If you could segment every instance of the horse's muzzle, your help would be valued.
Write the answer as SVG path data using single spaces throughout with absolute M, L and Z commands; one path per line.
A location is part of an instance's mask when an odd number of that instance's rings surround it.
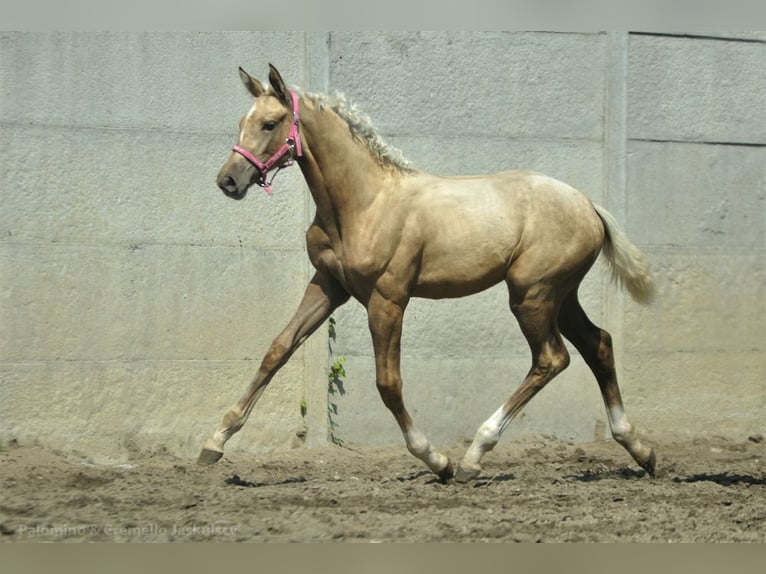
M 226 196 L 238 200 L 240 200 L 244 198 L 247 192 L 247 186 L 240 186 L 234 177 L 227 175 L 219 175 L 217 182 L 218 186 Z

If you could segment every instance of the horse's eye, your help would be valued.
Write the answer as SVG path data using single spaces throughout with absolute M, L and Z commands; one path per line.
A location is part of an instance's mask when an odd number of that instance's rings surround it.
M 279 123 L 272 121 L 268 121 L 263 124 L 263 130 L 266 131 L 273 131 L 277 125 Z

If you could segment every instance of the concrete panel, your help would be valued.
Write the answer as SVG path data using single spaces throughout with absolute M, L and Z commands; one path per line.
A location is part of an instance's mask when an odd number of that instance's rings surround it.
M 766 426 L 766 368 L 764 361 L 764 349 L 742 350 L 727 349 L 726 351 L 629 355 L 626 364 L 626 379 L 630 382 L 623 392 L 629 414 L 647 436 L 675 437 L 683 439 L 716 435 L 743 442 L 750 436 L 764 433 Z
M 297 84 L 302 80 L 302 34 L 143 34 L 6 34 L 1 35 L 2 147 L 0 238 L 2 245 L 2 435 L 82 450 L 95 458 L 126 457 L 132 449 L 161 445 L 177 454 L 193 456 L 252 377 L 270 341 L 288 321 L 298 303 L 309 275 L 302 234 L 307 220 L 305 189 L 297 169 L 281 175 L 271 199 L 257 189 L 245 202 L 228 201 L 215 186 L 215 176 L 237 134 L 237 123 L 251 100 L 239 82 L 236 66 L 243 65 L 262 78 L 272 60 Z M 306 385 L 323 386 L 325 380 L 309 380 L 327 360 L 324 344 L 299 351 L 263 399 L 265 418 L 254 420 L 231 444 L 235 452 L 241 439 L 249 449 L 294 446 L 301 401 L 311 396 L 314 443 L 324 441 L 326 411 Z M 48 417 L 33 426 L 28 421 L 40 419 L 40 400 L 49 408 Z M 213 395 L 219 380 L 229 383 L 217 401 Z M 247 61 L 255 50 L 265 61 Z
M 303 258 L 290 252 L 161 245 L 140 247 L 102 247 L 90 245 L 59 245 L 42 247 L 28 243 L 2 246 L 2 336 L 3 359 L 15 361 L 64 360 L 228 359 L 236 360 L 261 358 L 271 341 L 289 320 L 300 300 L 307 282 Z
M 236 126 L 250 97 L 242 85 L 236 71 L 241 65 L 256 77 L 266 79 L 269 61 L 278 66 L 290 83 L 300 84 L 303 80 L 302 63 L 299 58 L 303 51 L 303 35 L 299 33 L 277 32 L 87 33 L 64 32 L 46 33 L 9 33 L 0 34 L 0 87 L 3 104 L 0 108 L 2 122 L 36 123 L 61 126 L 104 126 L 192 132 L 220 132 L 236 134 Z
M 675 245 L 722 249 L 750 247 L 762 250 L 766 242 L 766 147 L 676 144 L 632 141 L 628 146 L 627 172 L 628 180 L 627 210 L 628 214 L 627 230 L 633 239 L 642 245 Z
M 50 447 L 78 451 L 96 463 L 125 462 L 140 451 L 158 450 L 191 459 L 197 456 L 201 444 L 219 423 L 226 409 L 238 399 L 257 369 L 257 364 L 247 361 L 80 361 L 3 363 L 0 372 L 2 391 L 0 403 L 1 437 L 16 437 L 23 444 L 40 443 Z M 303 425 L 300 409 L 304 386 L 301 364 L 285 366 L 264 394 L 246 427 L 231 440 L 228 452 L 233 456 L 251 456 L 263 452 L 300 446 L 302 442 L 297 436 Z
M 652 261 L 658 290 L 656 301 L 650 307 L 639 307 L 631 302 L 626 307 L 626 331 L 629 335 L 627 355 L 660 354 L 668 355 L 670 362 L 677 353 L 704 355 L 729 349 L 733 352 L 760 349 L 766 352 L 766 327 L 763 322 L 766 315 L 766 258 L 763 250 L 731 252 L 702 252 L 686 249 L 670 248 L 650 251 L 649 256 Z
M 766 106 L 763 95 L 766 91 L 766 43 L 730 42 L 702 39 L 631 36 L 629 52 L 628 102 L 629 138 L 754 143 L 766 143 Z
M 652 432 L 688 435 L 711 433 L 740 439 L 763 431 L 766 418 L 766 326 L 766 260 L 762 249 L 751 252 L 706 252 L 698 250 L 670 248 L 649 252 L 655 264 L 658 292 L 657 301 L 649 308 L 626 307 L 625 332 L 629 334 L 625 356 L 627 380 L 626 393 L 637 405 Z
M 270 198 L 256 186 L 244 201 L 236 202 L 226 198 L 216 185 L 215 178 L 235 138 L 226 135 L 177 133 L 173 132 L 63 128 L 12 125 L 4 128 L 0 145 L 4 167 L 0 176 L 0 195 L 3 205 L 0 215 L 0 241 L 139 244 L 154 243 L 236 246 L 256 246 L 274 249 L 304 249 L 306 188 L 298 168 L 282 171 L 274 186 L 274 195 Z
M 333 33 L 330 47 L 330 86 L 345 93 L 362 107 L 384 134 L 410 135 L 457 134 L 467 136 L 511 135 L 516 137 L 600 139 L 603 133 L 605 54 L 605 36 L 601 35 L 467 32 L 402 32 L 381 34 L 359 33 Z

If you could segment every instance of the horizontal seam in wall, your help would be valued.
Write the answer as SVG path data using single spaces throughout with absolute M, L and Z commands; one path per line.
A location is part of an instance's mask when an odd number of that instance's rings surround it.
M 243 363 L 257 366 L 261 358 L 225 359 L 191 359 L 179 358 L 163 359 L 141 358 L 116 358 L 114 359 L 26 359 L 4 360 L 0 361 L 0 368 L 24 366 L 41 366 L 58 364 L 63 365 L 91 364 L 114 365 L 124 364 L 128 365 L 141 363 L 172 364 L 184 363 L 188 364 L 195 363 L 205 365 L 228 364 L 234 364 Z
M 17 127 L 22 128 L 40 128 L 64 131 L 98 131 L 112 133 L 139 133 L 162 134 L 189 136 L 205 136 L 230 137 L 233 141 L 237 136 L 236 130 L 225 131 L 209 130 L 184 130 L 168 128 L 145 126 L 119 126 L 84 124 L 60 124 L 32 121 L 1 121 L 0 127 L 4 129 Z
M 766 252 L 766 248 L 759 246 L 751 246 L 745 245 L 721 247 L 711 247 L 667 244 L 659 244 L 637 243 L 637 246 L 642 250 L 652 253 L 666 253 L 688 255 L 692 254 L 722 256 L 743 255 L 748 256 L 763 257 Z
M 630 35 L 637 36 L 662 37 L 705 40 L 746 43 L 762 44 L 766 44 L 766 40 L 762 40 L 757 38 L 746 38 L 708 35 L 702 34 L 676 33 L 650 32 L 630 32 Z
M 704 140 L 685 140 L 673 139 L 651 138 L 636 138 L 632 137 L 627 140 L 632 141 L 654 143 L 672 143 L 679 144 L 700 145 L 723 146 L 763 148 L 766 147 L 766 143 L 750 142 L 734 142 L 726 141 Z
M 27 246 L 31 247 L 40 246 L 48 247 L 55 246 L 75 247 L 98 248 L 109 247 L 134 251 L 138 251 L 145 248 L 158 247 L 178 247 L 212 249 L 223 249 L 270 252 L 290 253 L 288 252 L 305 253 L 306 249 L 304 245 L 293 247 L 267 246 L 252 246 L 233 244 L 212 245 L 192 243 L 148 242 L 106 242 L 102 243 L 96 242 L 75 242 L 53 241 L 26 241 L 0 240 L 0 246 L 12 245 L 17 246 Z
M 631 346 L 630 354 L 634 362 L 639 363 L 642 358 L 653 356 L 661 356 L 708 355 L 723 355 L 730 356 L 733 352 L 731 348 L 717 347 L 706 347 L 698 346 L 685 348 L 659 349 L 641 348 L 640 342 L 636 339 L 634 340 L 638 341 Z M 764 349 L 757 347 L 746 347 L 748 348 L 738 349 L 735 353 L 738 355 L 750 355 L 763 353 Z

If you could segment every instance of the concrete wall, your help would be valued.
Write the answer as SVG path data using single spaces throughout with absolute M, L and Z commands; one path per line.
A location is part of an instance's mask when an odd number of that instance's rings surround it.
M 289 319 L 311 274 L 302 239 L 314 210 L 297 169 L 281 173 L 272 199 L 256 190 L 242 203 L 231 202 L 215 189 L 214 177 L 235 137 L 237 121 L 249 102 L 235 72 L 239 65 L 264 78 L 267 62 L 276 63 L 289 83 L 317 91 L 342 90 L 374 119 L 381 133 L 421 169 L 448 175 L 521 167 L 539 170 L 568 181 L 611 210 L 652 260 L 661 293 L 654 307 L 639 307 L 609 286 L 600 263 L 585 282 L 582 299 L 590 315 L 615 335 L 628 413 L 647 435 L 675 432 L 739 436 L 764 431 L 766 161 L 766 34 L 703 38 L 615 34 L 471 33 L 284 33 L 43 34 L 3 33 L 0 45 L 1 134 L 0 215 L 0 436 L 81 451 L 96 460 L 124 459 L 135 449 L 163 448 L 191 457 L 253 375 L 271 339 Z M 405 322 L 403 369 L 406 399 L 418 423 L 438 445 L 465 439 L 513 390 L 529 367 L 529 354 L 500 288 L 457 301 L 412 301 Z M 323 328 L 296 354 L 271 385 L 245 429 L 230 442 L 231 450 L 259 451 L 303 444 L 296 434 L 306 425 L 309 445 L 326 440 L 327 333 Z M 353 301 L 336 313 L 338 337 L 334 352 L 347 358 L 346 394 L 338 399 L 337 434 L 347 443 L 400 443 L 398 428 L 377 397 L 365 315 Z M 540 432 L 581 441 L 604 435 L 605 419 L 595 381 L 573 351 L 572 366 L 530 404 L 508 433 Z
M 403 33 L 382 35 L 334 34 L 327 50 L 329 83 L 353 95 L 416 166 L 438 173 L 459 174 L 523 167 L 545 172 L 573 184 L 617 215 L 634 241 L 646 251 L 656 271 L 660 295 L 654 307 L 640 307 L 613 289 L 599 264 L 586 280 L 581 294 L 588 314 L 615 335 L 622 388 L 630 416 L 644 433 L 712 433 L 741 437 L 766 430 L 766 401 L 764 233 L 766 226 L 766 44 L 766 34 L 743 34 L 738 38 L 696 38 L 617 34 L 547 34 Z M 439 445 L 473 437 L 476 427 L 506 399 L 529 369 L 529 351 L 507 307 L 505 287 L 501 286 L 480 295 L 457 301 L 412 301 L 407 313 L 403 340 L 405 396 L 417 421 Z M 338 435 L 347 442 L 389 442 L 398 440 L 398 427 L 376 404 L 372 353 L 362 309 L 349 307 L 338 312 L 339 354 L 347 356 L 347 394 L 338 400 Z M 569 369 L 534 399 L 511 426 L 508 433 L 543 432 L 565 439 L 586 440 L 605 435 L 606 419 L 594 378 L 578 357 Z
M 655 432 L 709 433 L 739 437 L 766 430 L 766 94 L 766 33 L 742 38 L 746 40 L 631 37 L 628 55 L 626 229 L 653 260 L 660 289 L 656 305 L 644 311 L 629 303 L 625 307 L 625 368 L 630 401 L 642 414 L 642 421 Z
M 303 79 L 305 39 L 302 33 L 164 34 L 5 34 L 2 38 L 2 213 L 0 217 L 2 244 L 2 434 L 77 449 L 96 457 L 126 457 L 133 448 L 167 448 L 191 457 L 253 376 L 266 347 L 296 306 L 310 275 L 301 232 L 311 215 L 298 171 L 283 172 L 274 198 L 256 192 L 245 204 L 227 200 L 215 185 L 215 177 L 237 135 L 237 122 L 251 99 L 237 77 L 237 66 L 279 62 L 287 77 Z M 321 345 L 299 352 L 278 377 L 250 425 L 235 440 L 247 449 L 291 446 L 302 423 L 300 400 L 317 403 L 307 385 L 321 379 L 326 362 Z M 323 441 L 325 431 L 313 425 Z

